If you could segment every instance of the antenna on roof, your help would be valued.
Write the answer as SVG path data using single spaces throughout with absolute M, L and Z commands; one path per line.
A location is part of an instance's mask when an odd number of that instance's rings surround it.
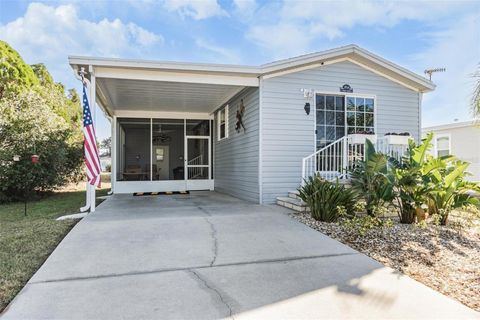
M 432 74 L 436 72 L 445 72 L 446 70 L 446 68 L 436 68 L 432 69 L 426 69 L 424 72 L 425 74 L 429 76 L 429 80 L 431 80 Z

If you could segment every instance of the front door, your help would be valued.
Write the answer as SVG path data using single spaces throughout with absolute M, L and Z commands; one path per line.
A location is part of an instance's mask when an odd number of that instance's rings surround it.
M 211 153 L 211 140 L 210 136 L 186 136 L 185 147 L 185 168 L 186 190 L 207 190 L 212 188 L 211 177 L 211 161 L 210 157 Z

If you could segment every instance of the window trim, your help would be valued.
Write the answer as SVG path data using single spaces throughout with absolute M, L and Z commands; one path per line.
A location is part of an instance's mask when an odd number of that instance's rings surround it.
M 228 104 L 218 110 L 217 113 L 217 141 L 221 141 L 227 139 L 229 135 L 228 133 L 229 125 L 229 106 Z M 220 131 L 221 123 L 221 119 L 220 115 L 224 110 L 225 118 L 225 133 L 224 137 L 221 137 L 221 129 Z
M 438 139 L 441 138 L 448 138 L 448 154 L 450 155 L 452 154 L 451 143 L 451 134 L 449 133 L 445 133 L 441 134 L 435 134 L 434 137 L 434 151 L 435 157 L 439 157 L 438 154 Z M 446 149 L 442 149 L 440 150 L 444 150 Z

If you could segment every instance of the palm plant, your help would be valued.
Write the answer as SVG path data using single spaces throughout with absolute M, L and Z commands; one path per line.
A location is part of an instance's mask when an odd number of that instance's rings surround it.
M 434 184 L 430 183 L 434 172 L 439 164 L 438 162 L 427 162 L 427 153 L 431 146 L 431 141 L 434 136 L 430 133 L 422 142 L 418 147 L 415 142 L 410 139 L 409 146 L 406 153 L 401 162 L 398 162 L 392 169 L 392 181 L 396 199 L 395 204 L 401 223 L 405 223 L 409 224 L 414 223 L 418 211 L 424 209 L 422 208 L 427 202 L 429 192 L 434 189 Z
M 442 166 L 438 168 L 432 176 L 432 182 L 435 187 L 429 194 L 429 212 L 440 215 L 440 225 L 446 225 L 449 215 L 453 209 L 460 208 L 469 205 L 480 206 L 480 200 L 472 196 L 470 192 L 480 191 L 480 185 L 468 182 L 465 179 L 468 174 L 466 171 L 470 163 L 450 158 L 448 159 L 438 159 L 444 162 Z
M 376 207 L 382 206 L 386 203 L 392 201 L 394 197 L 393 186 L 390 182 L 389 175 L 388 157 L 384 154 L 376 152 L 373 144 L 367 138 L 366 142 L 364 160 L 356 162 L 354 169 L 350 172 L 352 186 L 364 199 L 366 203 L 366 210 L 368 215 L 373 216 Z

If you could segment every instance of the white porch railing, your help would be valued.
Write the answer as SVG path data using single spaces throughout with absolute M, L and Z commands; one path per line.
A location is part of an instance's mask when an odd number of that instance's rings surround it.
M 305 179 L 318 172 L 325 180 L 348 179 L 348 172 L 354 168 L 356 162 L 363 160 L 365 149 L 365 144 L 356 142 L 347 135 L 318 150 L 314 153 L 302 159 L 302 185 Z M 409 146 L 405 144 L 390 144 L 388 137 L 377 138 L 374 144 L 377 152 L 383 153 L 400 160 Z
M 348 158 L 348 140 L 347 136 L 345 136 L 324 147 L 307 157 L 303 158 L 302 167 L 302 183 L 308 177 L 318 172 L 320 172 L 325 179 L 331 180 L 342 177 L 347 172 Z
M 203 161 L 203 155 L 200 155 L 192 159 L 187 162 L 187 169 L 188 179 L 193 179 L 198 177 L 202 175 L 202 171 L 205 167 L 196 167 L 194 166 L 199 166 L 204 164 Z

